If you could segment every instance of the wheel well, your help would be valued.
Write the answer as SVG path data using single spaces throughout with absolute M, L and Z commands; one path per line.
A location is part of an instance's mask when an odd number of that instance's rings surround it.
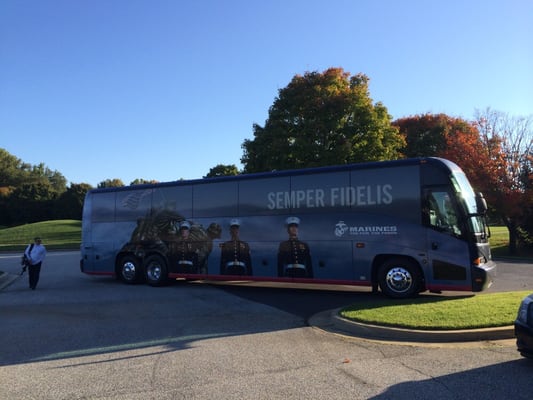
M 122 253 L 118 253 L 115 258 L 115 267 L 119 266 L 120 265 L 120 261 L 126 256 L 130 256 L 139 259 L 133 253 L 129 252 L 120 252 Z
M 419 263 L 416 259 L 410 256 L 394 254 L 380 254 L 375 257 L 372 263 L 371 277 L 372 281 L 372 286 L 377 288 L 378 282 L 378 272 L 381 265 L 387 260 L 392 258 L 399 259 L 403 259 L 412 263 L 417 267 L 419 271 L 422 278 L 422 284 L 420 290 L 421 292 L 426 290 L 425 283 L 425 277 L 424 272 Z

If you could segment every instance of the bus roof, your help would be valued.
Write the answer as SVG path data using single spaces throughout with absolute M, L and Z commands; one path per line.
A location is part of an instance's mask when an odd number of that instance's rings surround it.
M 446 159 L 434 157 L 422 157 L 418 158 L 412 158 L 384 161 L 366 162 L 338 165 L 276 171 L 262 172 L 230 176 L 226 176 L 185 180 L 179 180 L 167 182 L 142 184 L 117 187 L 100 188 L 92 189 L 91 193 L 122 191 L 137 189 L 148 189 L 157 187 L 191 185 L 219 182 L 236 181 L 287 176 L 315 174 L 329 172 L 338 172 L 352 170 L 377 169 L 416 165 L 429 164 L 449 172 L 460 172 L 461 168 L 456 164 Z

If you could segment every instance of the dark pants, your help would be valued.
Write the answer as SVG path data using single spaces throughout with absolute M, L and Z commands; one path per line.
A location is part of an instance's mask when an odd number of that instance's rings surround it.
M 39 280 L 40 273 L 41 267 L 41 263 L 37 263 L 39 264 L 31 265 L 28 267 L 29 281 L 29 287 L 34 290 L 36 287 Z

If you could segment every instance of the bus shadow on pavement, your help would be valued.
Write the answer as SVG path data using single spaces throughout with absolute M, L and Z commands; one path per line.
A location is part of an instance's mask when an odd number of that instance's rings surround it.
M 76 362 L 86 362 L 79 357 L 87 357 L 88 363 L 99 360 L 93 356 L 116 353 L 111 359 L 178 351 L 194 347 L 196 342 L 208 339 L 261 333 L 298 328 L 306 325 L 302 319 L 264 305 L 247 301 L 237 296 L 231 296 L 210 285 L 180 282 L 156 289 L 145 285 L 122 285 L 111 279 L 95 278 L 71 291 L 59 290 L 44 283 L 34 291 L 30 291 L 25 284 L 13 285 L 2 294 L 2 310 L 0 366 L 77 358 Z

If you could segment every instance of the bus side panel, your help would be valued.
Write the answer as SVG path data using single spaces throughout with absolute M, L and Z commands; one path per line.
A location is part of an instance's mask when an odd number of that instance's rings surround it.
M 357 279 L 355 275 L 353 264 L 353 260 L 352 241 L 347 240 L 337 241 L 330 240 L 330 241 L 309 241 L 313 263 L 314 278 L 320 280 L 342 280 L 353 281 Z
M 427 277 L 427 287 L 431 290 L 471 290 L 472 286 L 471 267 L 469 258 L 464 256 L 469 254 L 468 243 L 449 234 L 435 231 L 431 229 L 427 229 L 427 239 L 428 257 L 429 273 Z
M 391 258 L 404 257 L 414 260 L 419 266 L 423 274 L 427 275 L 425 259 L 425 229 L 418 225 L 407 222 L 400 219 L 387 217 L 379 218 L 375 216 L 368 220 L 362 216 L 358 220 L 363 223 L 353 225 L 349 231 L 353 242 L 356 279 L 360 281 L 370 280 L 377 277 L 376 274 L 380 266 L 387 260 Z
M 83 272 L 93 275 L 114 275 L 114 261 L 116 252 L 112 242 L 92 242 L 91 244 L 86 246 L 82 256 L 83 258 L 84 267 Z
M 85 273 L 92 274 L 114 274 L 116 257 L 122 245 L 127 242 L 132 231 L 136 223 L 130 222 L 115 223 L 111 222 L 107 223 L 99 222 L 92 224 L 91 235 L 91 241 L 84 241 L 82 248 L 83 268 Z
M 339 238 L 335 234 L 335 226 L 339 217 L 324 214 L 312 217 L 308 215 L 301 218 L 300 232 L 298 239 L 307 245 L 310 253 L 314 279 L 324 279 L 353 280 L 355 276 L 352 264 L 352 240 Z M 287 228 L 285 224 L 286 215 L 280 216 L 269 216 L 247 217 L 240 218 L 240 239 L 248 244 L 250 249 L 253 267 L 253 276 L 278 278 L 278 253 L 281 243 L 288 239 Z M 220 237 L 213 242 L 213 250 L 209 257 L 209 275 L 219 274 L 220 270 L 221 248 L 224 242 L 230 241 L 229 226 L 229 217 L 215 220 L 200 219 L 200 225 L 207 226 L 214 223 L 222 228 Z
M 341 241 L 314 241 L 303 241 L 309 246 L 311 261 L 310 265 L 312 273 L 310 278 L 318 280 L 325 280 L 353 281 L 356 279 L 354 268 L 352 262 L 352 242 L 347 240 Z M 283 268 L 283 265 L 278 265 L 278 253 L 280 244 L 277 240 L 276 242 L 257 241 L 246 242 L 249 246 L 251 250 L 252 270 L 252 274 L 245 277 L 253 280 L 257 278 L 261 280 L 265 279 L 274 280 L 285 277 L 280 274 L 279 268 Z M 208 270 L 209 275 L 213 278 L 220 278 L 221 270 L 221 252 L 220 245 L 215 245 L 212 252 L 209 257 Z
M 309 247 L 312 263 L 313 279 L 328 281 L 333 280 L 357 282 L 357 284 L 371 284 L 373 263 L 375 258 L 380 255 L 396 256 L 401 255 L 413 258 L 422 266 L 425 253 L 425 229 L 416 224 L 386 215 L 374 215 L 363 213 L 354 213 L 350 214 L 338 214 L 304 215 L 301 219 L 298 238 Z M 272 216 L 268 217 L 247 217 L 241 219 L 240 238 L 250 246 L 254 277 L 274 279 L 278 277 L 278 252 L 281 242 L 287 240 L 287 232 L 284 223 L 285 216 Z M 228 225 L 230 219 L 217 219 L 215 223 L 221 227 L 221 235 L 213 243 L 208 265 L 209 276 L 220 274 L 221 249 L 225 241 L 230 241 Z M 209 224 L 209 220 L 202 220 L 202 225 Z

